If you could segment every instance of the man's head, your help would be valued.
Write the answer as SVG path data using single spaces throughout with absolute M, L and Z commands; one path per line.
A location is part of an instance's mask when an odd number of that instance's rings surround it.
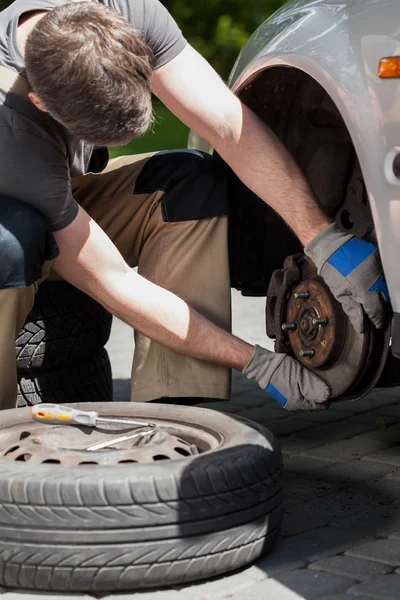
M 95 2 L 73 2 L 66 5 L 58 7 L 44 15 L 29 34 L 25 51 L 26 74 L 35 95 L 40 102 L 35 104 L 43 107 L 72 134 L 95 145 L 121 145 L 146 131 L 152 119 L 150 80 L 154 58 L 151 49 L 125 20 L 112 10 Z

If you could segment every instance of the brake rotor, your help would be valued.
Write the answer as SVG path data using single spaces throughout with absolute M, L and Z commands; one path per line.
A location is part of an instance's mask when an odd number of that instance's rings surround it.
M 360 398 L 371 390 L 377 382 L 385 364 L 389 349 L 390 334 L 388 330 L 377 330 L 366 319 L 364 333 L 358 334 L 354 329 L 339 303 L 333 296 L 325 282 L 317 273 L 315 265 L 303 254 L 288 258 L 282 271 L 276 272 L 268 292 L 267 307 L 267 331 L 269 336 L 276 338 L 276 351 L 287 352 L 326 382 L 330 386 L 332 399 L 349 399 Z

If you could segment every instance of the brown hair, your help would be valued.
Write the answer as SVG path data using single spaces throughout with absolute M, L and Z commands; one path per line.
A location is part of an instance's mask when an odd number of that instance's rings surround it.
M 150 82 L 154 57 L 150 48 L 130 24 L 111 9 L 94 2 L 73 2 L 50 11 L 38 22 L 28 37 L 25 54 L 26 74 L 32 88 L 51 116 L 64 125 L 70 133 L 85 141 L 97 145 L 120 145 L 145 132 L 151 122 L 152 114 Z

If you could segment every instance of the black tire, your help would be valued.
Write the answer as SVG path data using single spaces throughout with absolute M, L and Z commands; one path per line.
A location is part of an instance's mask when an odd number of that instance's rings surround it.
M 280 450 L 272 434 L 254 423 L 206 409 L 150 404 L 116 403 L 112 405 L 81 404 L 80 408 L 99 411 L 101 415 L 124 416 L 181 422 L 216 433 L 219 440 L 219 448 L 196 456 L 139 464 L 65 466 L 52 464 L 32 464 L 2 459 L 0 463 L 0 586 L 35 590 L 102 593 L 174 585 L 219 575 L 247 564 L 269 551 L 278 538 L 282 511 L 282 466 Z M 16 424 L 29 432 L 29 409 L 2 412 L 0 440 L 4 439 L 4 429 Z M 1 453 L 7 446 L 2 442 Z
M 103 349 L 97 356 L 78 364 L 52 370 L 18 374 L 17 407 L 31 406 L 42 402 L 49 403 L 64 403 L 91 401 L 111 402 L 113 398 L 113 390 L 111 366 L 107 351 Z
M 112 317 L 110 313 L 94 300 L 73 286 L 65 282 L 45 283 L 39 286 L 35 299 L 35 304 L 16 340 L 16 348 L 17 368 L 20 373 L 28 373 L 50 369 L 54 369 L 86 360 L 98 354 L 109 339 Z

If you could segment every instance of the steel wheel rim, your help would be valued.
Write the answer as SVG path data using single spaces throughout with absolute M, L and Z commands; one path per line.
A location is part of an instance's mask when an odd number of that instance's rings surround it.
M 24 422 L 0 430 L 0 460 L 36 464 L 54 464 L 60 466 L 100 465 L 105 466 L 126 465 L 138 463 L 150 464 L 155 462 L 186 459 L 215 450 L 222 445 L 224 438 L 221 434 L 200 425 L 187 424 L 174 419 L 169 420 L 151 418 L 161 428 L 152 439 L 133 440 L 102 450 L 88 451 L 87 448 L 101 442 L 120 437 L 125 434 L 134 433 L 135 429 L 126 425 L 122 426 L 111 424 L 95 428 L 61 425 L 44 425 L 28 419 Z M 126 418 L 126 415 L 120 414 L 115 417 Z

